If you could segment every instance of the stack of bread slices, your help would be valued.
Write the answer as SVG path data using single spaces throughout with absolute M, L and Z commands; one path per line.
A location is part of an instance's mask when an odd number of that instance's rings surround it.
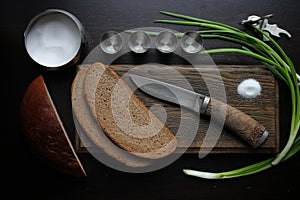
M 100 63 L 95 63 L 91 65 L 81 65 L 72 84 L 71 93 L 72 107 L 75 120 L 80 128 L 93 144 L 100 149 L 108 156 L 124 165 L 131 167 L 143 167 L 151 165 L 154 160 L 166 157 L 175 151 L 177 143 L 174 136 L 167 127 L 163 125 L 160 121 L 135 95 L 128 86 L 114 71 Z

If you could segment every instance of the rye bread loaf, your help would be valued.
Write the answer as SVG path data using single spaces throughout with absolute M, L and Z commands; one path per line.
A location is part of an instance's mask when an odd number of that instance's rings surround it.
M 90 66 L 84 66 L 80 68 L 75 77 L 72 84 L 71 93 L 72 109 L 77 121 L 78 121 L 77 128 L 82 129 L 84 134 L 99 148 L 107 155 L 116 160 L 127 166 L 132 167 L 144 167 L 149 165 L 152 163 L 151 160 L 137 157 L 125 151 L 113 143 L 103 132 L 101 128 L 98 124 L 95 117 L 92 114 L 86 101 L 83 91 L 85 78 L 88 70 Z M 96 89 L 96 86 L 92 86 L 88 86 Z M 97 74 L 92 73 L 96 76 Z M 79 132 L 82 130 L 78 130 Z
M 162 158 L 170 154 L 175 151 L 177 143 L 175 138 L 168 128 L 163 125 L 160 121 L 132 92 L 128 85 L 114 72 L 100 63 L 96 63 L 91 67 L 90 67 L 86 76 L 84 86 L 84 92 L 89 106 L 92 113 L 96 118 L 104 133 L 114 142 L 119 146 L 129 152 L 140 157 L 154 159 Z
M 23 97 L 20 108 L 20 117 L 22 129 L 27 140 L 38 154 L 52 166 L 63 173 L 79 177 L 87 175 L 82 165 L 75 152 L 66 132 L 62 122 L 53 103 L 45 83 L 43 77 L 40 75 L 31 82 L 26 91 Z

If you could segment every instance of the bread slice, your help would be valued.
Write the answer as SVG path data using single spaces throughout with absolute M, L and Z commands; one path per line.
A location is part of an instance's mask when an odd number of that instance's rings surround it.
M 170 154 L 175 151 L 177 143 L 175 138 L 168 128 L 163 125 L 157 117 L 153 114 L 148 109 L 132 92 L 128 85 L 114 72 L 100 63 L 96 63 L 91 67 L 90 67 L 85 79 L 84 92 L 91 111 L 96 117 L 99 124 L 106 135 L 119 146 L 129 152 L 140 157 L 154 159 L 162 158 Z
M 112 158 L 130 167 L 144 167 L 149 165 L 152 163 L 151 160 L 137 157 L 125 151 L 116 145 L 107 137 L 99 126 L 94 116 L 91 112 L 87 103 L 83 91 L 84 83 L 89 66 L 84 66 L 80 68 L 75 77 L 72 84 L 71 93 L 71 97 L 73 113 L 80 127 L 77 127 L 77 129 L 82 129 L 83 133 L 78 134 L 84 134 L 99 148 L 105 153 Z M 79 132 L 82 130 L 76 130 Z
M 31 82 L 24 95 L 21 103 L 20 110 L 21 127 L 27 140 L 38 154 L 52 166 L 58 170 L 66 174 L 79 177 L 86 176 L 86 173 L 81 163 L 76 154 L 65 130 L 62 122 L 53 103 L 45 83 L 43 77 L 40 75 Z

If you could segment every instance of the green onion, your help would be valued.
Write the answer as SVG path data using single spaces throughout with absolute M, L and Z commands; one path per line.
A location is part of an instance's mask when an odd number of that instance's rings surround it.
M 201 51 L 200 54 L 229 53 L 237 53 L 247 55 L 255 58 L 259 60 L 277 77 L 285 83 L 290 90 L 292 110 L 291 117 L 290 133 L 288 141 L 282 151 L 273 157 L 254 164 L 230 171 L 214 173 L 215 172 L 206 172 L 188 169 L 184 169 L 183 172 L 188 175 L 209 179 L 219 179 L 240 177 L 257 173 L 270 168 L 288 159 L 300 151 L 300 136 L 298 135 L 300 124 L 300 98 L 299 85 L 300 77 L 296 72 L 293 62 L 275 40 L 265 33 L 252 25 L 249 27 L 262 34 L 269 39 L 270 45 L 257 38 L 246 33 L 234 27 L 225 24 L 174 13 L 162 11 L 159 13 L 184 20 L 155 20 L 156 23 L 162 23 L 201 27 L 206 29 L 197 32 L 204 38 L 209 39 L 218 39 L 230 41 L 242 45 L 244 49 L 231 48 L 213 49 Z M 182 33 L 178 33 L 178 35 L 182 35 Z

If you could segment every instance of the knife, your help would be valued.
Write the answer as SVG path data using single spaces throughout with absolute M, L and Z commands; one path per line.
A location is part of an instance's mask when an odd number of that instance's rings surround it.
M 207 117 L 211 117 L 212 112 L 217 112 L 217 121 L 224 122 L 224 126 L 229 129 L 233 132 L 243 140 L 248 143 L 251 147 L 256 148 L 262 144 L 265 140 L 269 134 L 265 127 L 254 119 L 240 110 L 220 101 L 198 93 L 167 83 L 153 79 L 136 75 L 130 74 L 130 77 L 136 86 L 146 93 L 156 98 L 177 104 Z

